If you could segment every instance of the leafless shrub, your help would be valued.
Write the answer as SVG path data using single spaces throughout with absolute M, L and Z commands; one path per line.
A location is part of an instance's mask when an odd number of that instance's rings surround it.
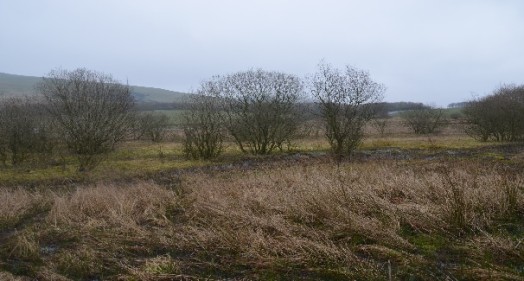
M 447 125 L 447 122 L 444 117 L 443 110 L 441 109 L 435 109 L 428 106 L 420 106 L 419 108 L 407 111 L 400 113 L 403 120 L 403 125 L 411 130 L 414 134 L 434 134 L 439 132 L 439 130 Z
M 524 85 L 519 86 L 509 85 L 501 87 L 493 92 L 493 94 L 475 101 L 471 101 L 465 106 L 464 111 L 468 125 L 465 132 L 481 141 L 493 140 L 496 141 L 520 141 L 524 139 Z
M 222 152 L 222 144 L 224 137 L 224 117 L 217 98 L 220 94 L 220 87 L 217 87 L 216 81 L 209 81 L 202 83 L 198 91 L 192 97 L 190 109 L 185 114 L 183 118 L 184 124 L 184 152 L 186 157 L 194 159 L 211 159 L 216 157 Z
M 363 137 L 363 126 L 374 116 L 375 108 L 372 103 L 380 101 L 385 90 L 384 85 L 375 82 L 371 78 L 368 72 L 347 66 L 343 72 L 325 63 L 320 63 L 317 72 L 308 79 L 308 86 L 311 93 L 316 99 L 320 108 L 320 114 L 325 123 L 326 131 L 326 136 L 330 144 L 333 154 L 339 158 L 343 155 L 349 155 L 360 143 Z
M 72 71 L 60 70 L 51 71 L 39 86 L 40 91 L 45 99 L 48 112 L 54 117 L 62 130 L 64 140 L 71 152 L 75 154 L 80 163 L 79 170 L 89 170 L 98 164 L 102 156 L 113 150 L 116 144 L 123 139 L 131 123 L 131 115 L 134 102 L 128 85 L 121 84 L 108 75 L 80 68 Z
M 371 120 L 371 125 L 380 135 L 382 137 L 385 135 L 386 129 L 388 125 L 389 121 L 387 118 L 375 118 Z
M 41 104 L 20 98 L 11 98 L 0 101 L 0 159 L 5 166 L 8 158 L 13 166 L 18 166 L 28 158 L 37 154 L 41 154 L 47 156 L 51 153 L 55 144 L 54 138 L 52 130 L 53 125 L 50 119 L 45 113 Z
M 159 142 L 165 139 L 166 131 L 169 126 L 169 117 L 162 113 L 154 113 L 148 112 L 146 113 L 137 113 L 135 118 L 136 118 L 132 128 L 134 137 L 136 139 L 140 139 L 146 137 L 150 140 L 154 142 Z
M 279 72 L 264 71 L 259 69 L 235 73 L 216 80 L 216 85 L 221 88 L 219 97 L 221 100 L 226 118 L 225 126 L 241 150 L 255 154 L 267 154 L 278 148 L 282 148 L 283 143 L 292 139 L 297 131 L 300 117 L 296 106 L 301 97 L 302 91 L 302 84 L 299 78 L 295 76 Z

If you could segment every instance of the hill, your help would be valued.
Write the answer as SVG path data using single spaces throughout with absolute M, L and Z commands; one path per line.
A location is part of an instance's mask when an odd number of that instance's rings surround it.
M 37 93 L 35 89 L 36 84 L 42 81 L 41 77 L 18 75 L 4 73 L 0 73 L 0 97 L 29 96 L 34 95 Z M 138 103 L 171 103 L 175 102 L 177 103 L 184 102 L 189 94 L 157 88 L 140 86 L 131 86 L 132 91 Z

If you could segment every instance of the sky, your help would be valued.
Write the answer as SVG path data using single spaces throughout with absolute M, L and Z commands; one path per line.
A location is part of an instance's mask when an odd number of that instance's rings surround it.
M 185 1 L 171 0 L 98 0 L 82 1 L 60 0 L 0 0 L 0 72 L 44 77 L 52 68 L 73 69 L 80 67 L 111 74 L 118 80 L 134 85 L 148 86 L 186 92 L 196 89 L 200 82 L 213 76 L 260 68 L 270 71 L 280 71 L 304 77 L 314 72 L 321 59 L 341 69 L 346 65 L 369 71 L 372 79 L 386 85 L 385 102 L 412 101 L 439 106 L 483 96 L 504 84 L 524 84 L 524 0 L 317 0 L 189 0 Z

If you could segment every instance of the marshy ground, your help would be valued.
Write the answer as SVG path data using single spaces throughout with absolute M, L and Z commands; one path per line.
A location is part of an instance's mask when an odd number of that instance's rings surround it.
M 0 195 L 0 280 L 343 280 L 524 280 L 524 146 L 513 144 L 481 144 L 465 136 L 449 134 L 435 137 L 371 137 L 352 157 L 338 164 L 333 162 L 321 140 L 312 139 L 297 144 L 292 152 L 263 157 L 242 156 L 231 147 L 217 162 L 184 161 L 177 144 L 129 143 L 116 152 L 96 170 L 86 174 L 77 174 L 70 165 L 20 170 L 5 168 L 0 172 L 3 184 Z

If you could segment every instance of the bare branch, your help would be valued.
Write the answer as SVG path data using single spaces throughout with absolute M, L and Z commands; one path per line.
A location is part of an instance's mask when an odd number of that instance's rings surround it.
M 370 78 L 369 73 L 347 65 L 344 72 L 332 67 L 331 65 L 321 62 L 316 73 L 308 78 L 308 88 L 310 92 L 317 100 L 326 129 L 326 137 L 330 144 L 333 153 L 339 159 L 344 155 L 349 155 L 356 148 L 363 138 L 363 128 L 366 122 L 374 116 L 375 107 L 371 105 L 381 100 L 385 89 L 384 85 L 375 82 Z
M 131 117 L 134 101 L 128 85 L 124 85 L 115 80 L 111 76 L 81 68 L 72 71 L 58 70 L 51 71 L 39 86 L 40 92 L 44 96 L 48 112 L 55 118 L 63 131 L 65 141 L 72 152 L 77 155 L 80 162 L 80 170 L 92 169 L 99 161 L 101 156 L 113 150 L 116 144 L 123 139 L 131 123 Z

